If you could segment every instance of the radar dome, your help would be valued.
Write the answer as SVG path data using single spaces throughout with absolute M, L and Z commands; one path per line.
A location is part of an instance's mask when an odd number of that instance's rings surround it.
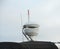
M 24 32 L 25 34 L 29 36 L 36 36 L 38 34 L 39 26 L 38 24 L 26 24 L 23 26 Z

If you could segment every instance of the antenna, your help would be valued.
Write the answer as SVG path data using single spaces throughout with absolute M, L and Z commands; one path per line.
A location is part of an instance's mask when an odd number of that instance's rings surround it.
M 21 23 L 21 32 L 23 32 L 22 29 L 23 24 L 22 17 L 22 12 L 20 15 L 21 17 L 21 21 L 20 19 Z M 24 43 L 24 37 L 22 33 L 22 40 Z
M 28 10 L 28 25 L 30 21 L 30 17 L 29 8 Z

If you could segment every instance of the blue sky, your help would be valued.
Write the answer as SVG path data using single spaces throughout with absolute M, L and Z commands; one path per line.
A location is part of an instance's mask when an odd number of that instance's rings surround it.
M 0 2 L 0 41 L 22 41 L 23 36 L 22 38 L 21 27 L 21 14 L 23 19 L 23 24 L 27 23 L 27 9 L 30 9 L 30 22 L 33 22 L 39 24 L 40 26 L 39 34 L 36 39 L 37 40 L 52 41 L 60 41 L 60 37 L 59 39 L 60 35 L 60 0 L 2 0 L 2 2 Z M 25 37 L 24 40 L 26 40 Z

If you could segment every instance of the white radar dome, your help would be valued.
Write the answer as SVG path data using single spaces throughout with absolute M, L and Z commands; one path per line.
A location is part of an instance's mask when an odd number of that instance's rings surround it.
M 38 24 L 25 24 L 23 27 L 24 33 L 29 36 L 36 36 L 38 34 L 39 26 Z

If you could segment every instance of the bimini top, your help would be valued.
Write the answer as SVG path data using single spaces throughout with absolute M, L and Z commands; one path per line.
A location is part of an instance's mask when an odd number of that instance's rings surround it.
M 56 45 L 54 43 L 48 42 L 35 41 L 30 41 L 26 42 L 19 43 L 9 42 L 0 42 L 0 49 L 58 49 Z
M 37 24 L 26 24 L 22 27 L 24 28 L 28 28 L 26 27 L 31 28 L 38 28 L 40 26 Z
M 24 42 L 20 44 L 23 46 L 23 49 L 58 49 L 56 45 L 55 44 L 51 42 L 39 41 L 31 41 L 27 42 Z

